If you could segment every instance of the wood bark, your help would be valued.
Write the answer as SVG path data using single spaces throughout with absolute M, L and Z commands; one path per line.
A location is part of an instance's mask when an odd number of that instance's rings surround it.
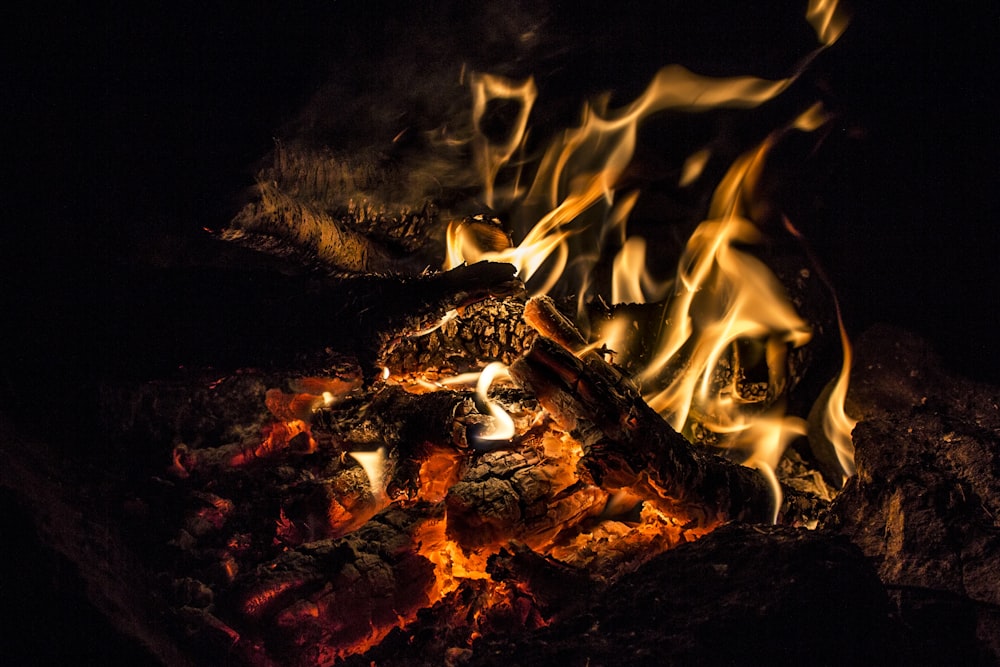
M 489 362 L 498 361 L 509 365 L 529 347 L 535 333 L 523 320 L 524 301 L 519 295 L 500 299 L 487 299 L 462 309 L 435 329 L 424 334 L 404 337 L 385 350 L 379 362 L 395 373 L 436 371 L 458 373 L 476 369 Z
M 709 528 L 723 521 L 737 519 L 753 521 L 767 520 L 773 502 L 766 482 L 760 474 L 714 455 L 697 451 L 644 402 L 633 384 L 618 371 L 598 357 L 581 360 L 553 341 L 540 337 L 525 356 L 511 367 L 511 373 L 518 383 L 534 394 L 561 426 L 574 434 L 584 447 L 583 464 L 598 484 L 607 490 L 632 489 L 640 496 L 654 499 L 672 514 L 690 520 L 694 526 Z
M 607 493 L 567 473 L 566 462 L 547 458 L 529 447 L 516 451 L 501 450 L 484 454 L 475 460 L 461 480 L 449 489 L 446 499 L 448 514 L 448 535 L 464 548 L 475 549 L 505 544 L 512 539 L 541 549 L 549 545 L 560 532 L 577 530 L 581 522 L 600 513 L 607 502 Z

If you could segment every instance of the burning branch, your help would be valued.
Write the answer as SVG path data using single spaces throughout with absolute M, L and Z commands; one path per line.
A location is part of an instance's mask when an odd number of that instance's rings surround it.
M 520 385 L 534 393 L 560 426 L 573 433 L 583 446 L 584 454 L 581 462 L 601 487 L 609 491 L 627 489 L 644 498 L 652 499 L 667 512 L 706 530 L 728 520 L 764 521 L 769 517 L 773 500 L 766 480 L 756 471 L 732 463 L 718 456 L 697 451 L 644 402 L 633 383 L 597 355 L 588 355 L 585 362 L 551 340 L 539 338 L 528 353 L 511 367 L 511 374 Z

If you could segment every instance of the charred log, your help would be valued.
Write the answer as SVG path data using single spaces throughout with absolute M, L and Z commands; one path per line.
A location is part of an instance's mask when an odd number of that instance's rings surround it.
M 491 299 L 475 303 L 454 313 L 454 317 L 446 318 L 440 326 L 426 333 L 403 338 L 384 351 L 379 363 L 397 374 L 422 371 L 466 372 L 491 361 L 498 361 L 509 365 L 529 347 L 535 332 L 525 324 L 523 317 L 524 302 L 520 296 L 499 299 Z
M 571 469 L 567 470 L 567 462 L 547 457 L 531 448 L 523 448 L 518 451 L 498 451 L 485 454 L 472 464 L 461 481 L 452 486 L 446 498 L 448 513 L 448 535 L 464 548 L 474 549 L 515 540 L 539 547 L 547 545 L 560 531 L 573 531 L 580 522 L 599 513 L 607 501 L 607 493 L 578 479 Z
M 100 366 L 100 377 L 144 379 L 170 377 L 180 367 L 213 368 L 221 376 L 239 369 L 318 369 L 330 364 L 331 352 L 359 358 L 366 374 L 374 370 L 376 359 L 395 342 L 436 325 L 449 312 L 483 300 L 520 294 L 523 288 L 511 265 L 485 262 L 448 271 L 411 276 L 387 275 L 340 277 L 314 273 L 286 274 L 251 264 L 243 268 L 215 267 L 180 267 L 140 270 L 121 266 L 107 273 L 109 284 L 101 302 L 81 305 L 100 315 L 86 325 L 94 329 L 90 334 L 105 344 L 91 363 Z
M 562 604 L 566 609 L 587 611 L 556 614 L 549 626 L 533 631 L 483 637 L 474 644 L 469 665 L 556 664 L 586 665 L 738 664 L 747 662 L 775 664 L 883 664 L 900 648 L 899 636 L 891 622 L 885 594 L 869 564 L 846 539 L 826 533 L 786 528 L 731 524 L 697 541 L 666 552 L 606 587 L 567 587 Z M 769 563 L 763 570 L 753 563 Z M 857 613 L 843 614 L 848 607 Z
M 641 496 L 655 499 L 676 516 L 687 518 L 695 525 L 707 528 L 729 519 L 766 520 L 772 502 L 766 481 L 759 473 L 716 456 L 697 451 L 643 401 L 633 384 L 619 372 L 598 357 L 582 361 L 552 341 L 539 337 L 525 357 L 514 364 L 511 371 L 516 380 L 535 395 L 560 425 L 578 438 L 584 447 L 583 464 L 599 485 L 608 490 L 631 488 Z

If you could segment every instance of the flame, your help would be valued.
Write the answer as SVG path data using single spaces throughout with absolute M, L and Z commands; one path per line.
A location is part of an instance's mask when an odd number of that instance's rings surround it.
M 645 303 L 663 298 L 672 283 L 658 281 L 645 270 L 647 249 L 646 241 L 641 237 L 630 237 L 624 243 L 613 263 L 612 282 L 612 302 L 616 304 L 625 303 Z
M 778 280 L 762 262 L 737 246 L 755 242 L 760 234 L 755 225 L 743 216 L 743 199 L 753 188 L 771 143 L 767 142 L 737 161 L 717 188 L 709 213 L 710 217 L 694 231 L 681 258 L 676 280 L 677 291 L 668 308 L 665 326 L 657 351 L 639 378 L 645 386 L 657 386 L 664 374 L 672 375 L 667 386 L 647 396 L 650 405 L 666 416 L 675 429 L 682 430 L 693 408 L 703 417 L 728 413 L 738 394 L 731 383 L 713 396 L 711 390 L 715 370 L 724 356 L 731 353 L 735 344 L 742 339 L 762 340 L 776 358 L 785 344 L 800 346 L 810 339 L 809 328 L 788 301 Z M 784 383 L 783 369 L 768 362 L 769 380 L 777 387 Z M 730 417 L 721 417 L 710 428 L 721 432 L 731 426 Z
M 476 386 L 475 394 L 477 408 L 484 414 L 488 414 L 493 417 L 494 422 L 492 427 L 487 431 L 477 435 L 478 439 L 490 441 L 509 441 L 516 433 L 514 422 L 510 415 L 495 402 L 488 398 L 488 392 L 496 378 L 510 378 L 507 366 L 499 362 L 494 362 L 487 365 L 480 374 Z
M 814 29 L 820 42 L 825 46 L 833 44 L 842 34 L 847 27 L 848 21 L 846 14 L 839 7 L 838 0 L 810 0 L 806 14 L 806 19 Z
M 843 354 L 842 366 L 826 406 L 822 419 L 823 433 L 827 440 L 832 443 L 843 472 L 845 480 L 856 473 L 852 432 L 858 421 L 846 415 L 845 406 L 852 360 L 852 349 L 844 327 L 838 305 L 837 310 L 838 324 Z
M 475 73 L 470 76 L 470 86 L 473 98 L 473 108 L 472 115 L 475 134 L 474 148 L 478 162 L 484 187 L 484 197 L 486 206 L 494 207 L 495 180 L 501 168 L 508 163 L 525 139 L 530 112 L 537 95 L 537 88 L 532 77 L 517 83 L 503 77 L 487 74 Z M 482 124 L 489 102 L 495 99 L 505 99 L 516 100 L 519 105 L 519 111 L 506 139 L 498 144 L 492 143 L 483 131 Z
M 384 484 L 384 477 L 387 460 L 385 447 L 381 447 L 373 452 L 351 452 L 350 456 L 356 460 L 364 470 L 369 480 L 370 487 L 373 495 L 380 502 L 386 499 Z
M 817 261 L 813 260 L 820 278 L 831 291 L 837 322 L 842 351 L 842 364 L 837 377 L 829 391 L 822 393 L 812 411 L 822 409 L 820 421 L 822 429 L 822 437 L 832 446 L 843 475 L 842 482 L 856 473 L 852 432 L 858 421 L 846 415 L 845 408 L 853 356 L 852 349 L 844 324 L 839 302 L 830 280 Z M 784 223 L 789 232 L 801 241 L 808 252 L 811 253 L 801 233 L 786 217 Z M 825 396 L 825 405 L 820 405 Z
M 545 276 L 540 285 L 530 285 L 532 294 L 547 294 L 562 278 L 572 256 L 574 275 L 566 288 L 581 295 L 589 285 L 589 273 L 598 259 L 601 241 L 610 228 L 622 222 L 628 213 L 614 207 L 615 187 L 634 154 L 638 124 L 652 114 L 666 109 L 700 111 L 722 107 L 751 108 L 776 96 L 793 81 L 793 77 L 774 81 L 751 77 L 712 78 L 698 75 L 676 64 L 661 68 L 640 98 L 621 110 L 608 111 L 606 98 L 584 107 L 580 126 L 567 132 L 550 146 L 541 159 L 534 181 L 514 216 L 513 228 L 528 228 L 517 246 L 499 251 L 481 248 L 462 222 L 453 222 L 448 226 L 446 269 L 468 262 L 487 260 L 514 264 L 521 279 L 527 282 L 545 266 Z M 490 94 L 523 99 L 515 130 L 504 145 L 486 152 L 485 197 L 489 203 L 493 199 L 493 180 L 499 165 L 505 164 L 523 139 L 530 103 L 534 98 L 534 83 L 530 80 L 517 86 L 497 77 L 473 76 L 474 118 L 479 119 Z
M 528 286 L 531 294 L 544 294 L 560 284 L 583 304 L 605 239 L 616 230 L 620 237 L 611 286 L 612 303 L 641 303 L 662 299 L 667 288 L 672 288 L 651 359 L 637 377 L 648 403 L 691 440 L 710 433 L 712 444 L 730 448 L 772 481 L 776 511 L 781 493 L 774 472 L 788 442 L 806 432 L 803 419 L 781 415 L 780 405 L 788 382 L 788 350 L 808 343 L 812 334 L 809 325 L 797 314 L 778 279 L 763 262 L 745 248 L 759 241 L 760 231 L 751 218 L 756 191 L 767 157 L 782 135 L 792 130 L 813 131 L 828 121 L 821 105 L 816 104 L 735 161 L 715 189 L 706 218 L 689 238 L 672 283 L 657 282 L 646 272 L 646 240 L 626 235 L 626 222 L 638 194 L 629 193 L 615 202 L 617 183 L 634 154 L 638 124 L 652 113 L 667 109 L 695 111 L 724 107 L 751 108 L 783 92 L 798 75 L 774 81 L 752 77 L 712 78 L 697 75 L 677 65 L 661 69 L 641 96 L 625 108 L 608 112 L 605 100 L 586 106 L 580 126 L 563 134 L 543 155 L 536 177 L 514 219 L 535 220 L 516 247 L 483 249 L 465 223 L 452 222 L 448 229 L 448 265 L 483 260 L 511 262 L 524 282 L 544 276 Z M 824 424 L 845 471 L 854 471 L 848 462 L 850 422 L 841 410 L 847 382 L 844 372 L 833 397 Z M 843 26 L 834 6 L 813 2 L 809 17 L 825 46 L 835 40 Z M 481 375 L 476 396 L 482 412 L 493 415 L 503 426 L 488 438 L 509 439 L 514 434 L 512 421 L 503 410 L 485 399 L 495 370 Z M 755 354 L 765 361 L 767 382 L 764 396 L 744 396 L 740 374 L 748 370 L 740 357 Z M 585 350 L 625 350 L 628 333 L 624 318 L 601 326 L 597 341 Z M 710 154 L 704 149 L 688 158 L 680 182 L 687 185 L 701 176 Z M 499 154 L 506 160 L 513 154 L 514 144 L 509 142 Z M 523 130 L 525 117 L 520 115 L 516 126 Z
M 707 149 L 702 149 L 693 154 L 686 160 L 682 170 L 682 174 L 678 184 L 682 187 L 687 186 L 695 182 L 701 175 L 711 156 L 711 152 Z

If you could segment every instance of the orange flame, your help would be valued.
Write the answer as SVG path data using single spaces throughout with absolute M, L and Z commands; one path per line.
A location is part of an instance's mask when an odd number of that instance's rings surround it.
M 484 187 L 484 197 L 486 206 L 494 207 L 494 194 L 496 178 L 500 170 L 507 164 L 524 141 L 530 112 L 537 95 L 537 89 L 532 77 L 517 83 L 500 76 L 478 73 L 470 75 L 470 83 L 473 99 L 473 108 L 472 115 L 475 134 L 474 146 Z M 494 145 L 482 131 L 482 122 L 490 101 L 496 99 L 507 99 L 516 100 L 519 104 L 519 111 L 506 140 Z
M 569 288 L 579 294 L 587 287 L 587 275 L 597 260 L 599 243 L 612 216 L 616 183 L 634 155 L 638 124 L 651 114 L 668 109 L 698 111 L 723 107 L 746 108 L 756 106 L 780 93 L 792 82 L 791 78 L 773 81 L 750 77 L 713 78 L 697 75 L 676 64 L 661 69 L 641 96 L 625 108 L 609 113 L 604 100 L 585 107 L 580 127 L 568 131 L 545 152 L 533 183 L 515 217 L 514 228 L 529 228 L 517 247 L 498 251 L 481 249 L 459 221 L 449 224 L 447 236 L 448 250 L 444 268 L 451 268 L 465 262 L 485 260 L 513 263 L 523 281 L 527 282 L 552 258 L 542 286 L 532 285 L 532 294 L 545 294 L 559 282 L 571 256 L 577 273 Z M 512 137 L 501 147 L 487 152 L 486 197 L 492 201 L 494 175 L 523 140 L 530 101 L 534 100 L 534 84 L 530 80 L 519 86 L 480 75 L 473 78 L 475 118 L 480 118 L 489 91 L 499 95 L 522 96 L 522 112 L 514 128 L 522 134 Z M 628 216 L 619 212 L 615 223 Z M 579 239 L 571 248 L 571 239 Z
M 839 7 L 838 0 L 809 0 L 806 16 L 806 20 L 810 23 L 816 32 L 819 40 L 825 47 L 834 43 L 842 34 L 846 28 L 848 22 L 846 14 Z
M 635 154 L 638 125 L 655 112 L 666 110 L 700 111 L 723 108 L 753 108 L 783 93 L 803 72 L 802 66 L 786 79 L 770 80 L 751 77 L 710 78 L 673 64 L 659 70 L 635 102 L 611 111 L 606 97 L 584 107 L 580 125 L 563 133 L 544 151 L 531 186 L 511 214 L 512 228 L 522 239 L 513 248 L 483 248 L 463 222 L 449 224 L 447 267 L 481 259 L 513 263 L 533 295 L 548 293 L 556 286 L 577 297 L 581 309 L 593 285 L 592 274 L 609 233 L 620 233 L 618 254 L 613 263 L 612 303 L 639 303 L 661 299 L 672 289 L 650 361 L 637 376 L 648 402 L 679 431 L 696 440 L 694 429 L 712 434 L 712 443 L 743 452 L 744 460 L 771 480 L 777 502 L 781 493 L 774 472 L 788 442 L 806 432 L 804 420 L 783 414 L 783 396 L 789 381 L 789 350 L 807 344 L 813 333 L 791 304 L 779 280 L 763 262 L 747 250 L 761 235 L 750 214 L 763 168 L 778 139 L 791 130 L 815 131 L 829 120 L 820 104 L 814 105 L 735 162 L 715 189 L 706 218 L 689 238 L 672 283 L 659 283 L 647 273 L 645 240 L 625 235 L 625 227 L 638 193 L 618 194 L 619 180 Z M 500 145 L 481 152 L 487 201 L 493 201 L 495 175 L 523 144 L 529 112 L 537 94 L 533 80 L 515 84 L 497 77 L 473 76 L 474 118 L 478 130 L 485 103 L 494 97 L 518 98 L 522 104 L 511 135 Z M 852 474 L 850 431 L 854 424 L 843 411 L 851 352 L 841 324 L 845 363 L 823 418 L 825 436 L 834 445 L 845 473 Z M 846 16 L 834 0 L 810 0 L 806 15 L 821 45 L 804 62 L 835 42 L 847 26 Z M 740 382 L 741 354 L 758 356 L 766 367 L 765 395 L 744 396 Z M 602 326 L 592 347 L 626 351 L 627 322 L 622 317 Z M 710 153 L 705 148 L 691 155 L 683 166 L 679 185 L 688 186 L 703 175 Z

